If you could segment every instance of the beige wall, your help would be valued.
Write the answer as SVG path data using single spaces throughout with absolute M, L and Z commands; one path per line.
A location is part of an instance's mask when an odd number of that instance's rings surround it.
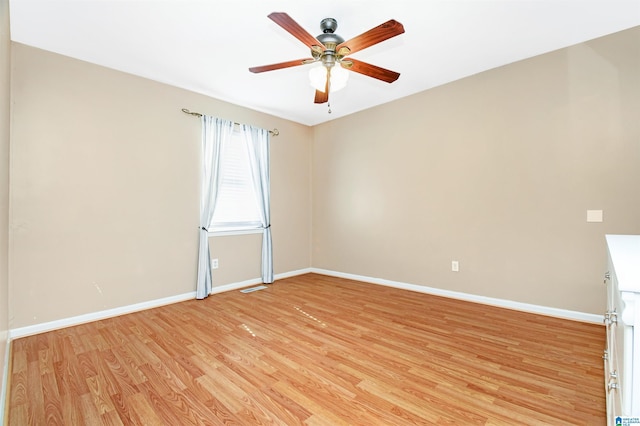
M 8 254 L 9 204 L 9 156 L 10 134 L 10 49 L 9 20 L 9 9 L 8 0 L 0 0 L 0 383 L 4 383 L 5 378 L 3 378 L 8 329 Z M 0 413 L 4 410 L 0 406 Z M 0 401 L 1 405 L 5 401 Z
M 12 47 L 13 72 L 12 84 L 13 96 L 12 174 L 11 189 L 12 225 L 11 329 L 187 293 L 195 290 L 198 227 L 200 120 L 179 111 L 183 107 L 232 120 L 280 130 L 280 136 L 272 139 L 272 219 L 276 274 L 310 267 L 310 173 L 311 129 L 303 126 L 187 91 L 15 43 Z M 214 286 L 260 277 L 258 250 L 250 237 L 212 238 L 214 256 L 219 257 L 221 267 L 214 276 Z M 246 254 L 256 252 L 256 262 L 242 262 Z
M 640 233 L 639 164 L 640 62 L 636 29 L 497 69 L 354 115 L 311 128 L 183 90 L 15 43 L 12 47 L 13 132 L 12 136 L 10 328 L 16 328 L 190 292 L 195 289 L 200 121 L 179 112 L 181 107 L 281 131 L 272 144 L 272 215 L 276 274 L 314 267 L 596 314 L 603 310 L 604 233 Z M 221 263 L 213 278 L 217 286 L 259 277 L 259 236 L 212 237 L 212 253 Z M 586 209 L 604 209 L 605 223 L 586 224 Z M 460 273 L 449 272 L 451 259 L 460 261 Z M 6 177 L 0 184 L 0 195 L 7 193 Z M 7 287 L 0 275 L 0 298 Z
M 605 233 L 640 233 L 640 27 L 496 69 L 373 109 L 315 127 L 313 155 L 313 267 L 558 308 L 601 314 L 604 310 Z M 586 223 L 586 209 L 604 209 L 604 223 Z M 451 273 L 451 260 L 460 261 L 460 273 Z

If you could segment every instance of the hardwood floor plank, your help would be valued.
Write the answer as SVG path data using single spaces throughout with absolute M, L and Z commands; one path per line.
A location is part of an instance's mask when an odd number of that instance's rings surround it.
M 605 425 L 602 353 L 605 341 L 605 327 L 531 314 L 321 275 L 309 274 L 282 280 L 261 291 L 245 294 L 236 291 L 217 294 L 201 301 L 193 300 L 14 340 L 11 346 L 11 382 L 8 412 L 9 425 L 229 425 L 462 425 Z
M 97 411 L 101 416 L 104 414 L 115 410 L 113 403 L 107 390 L 107 386 L 106 382 L 102 376 L 94 376 L 86 379 L 88 387 L 93 398 L 93 402 Z
M 12 374 L 10 392 L 8 396 L 10 401 L 9 405 L 10 407 L 17 406 L 25 406 L 28 402 L 27 391 L 28 387 L 26 366 L 25 370 Z
M 10 411 L 8 414 L 8 425 L 27 425 L 34 424 L 33 422 L 29 423 L 28 406 L 25 404 L 18 405 L 12 406 Z
M 124 426 L 124 424 L 121 419 L 117 411 L 110 411 L 101 415 L 101 424 L 107 426 Z
M 22 372 L 26 372 L 28 365 L 27 359 L 27 355 L 26 351 L 24 347 L 24 339 L 19 339 L 14 343 L 13 341 L 11 350 L 12 352 L 12 373 L 15 374 Z
M 256 391 L 268 398 L 282 410 L 292 414 L 294 418 L 299 420 L 286 424 L 302 424 L 304 420 L 309 418 L 312 413 L 305 407 L 299 404 L 295 401 L 279 392 L 272 386 L 267 388 L 262 388 Z
M 116 411 L 121 422 L 125 425 L 131 425 L 135 424 L 134 419 L 132 415 L 131 410 L 127 402 L 127 398 L 131 396 L 138 394 L 136 393 L 127 395 L 127 396 L 117 393 L 111 395 L 111 396 L 115 410 Z
M 27 372 L 27 387 L 26 385 L 28 396 L 27 404 L 30 419 L 46 419 L 45 411 L 44 390 L 39 369 L 39 363 L 37 358 L 31 356 L 27 358 L 33 360 L 28 363 Z M 37 349 L 32 347 L 33 350 L 36 350 L 37 355 Z
M 63 425 L 64 423 L 62 409 L 61 411 L 62 404 L 57 385 L 55 375 L 51 372 L 47 371 L 46 373 L 41 374 L 41 378 L 46 424 L 51 425 Z
M 80 409 L 82 414 L 82 420 L 80 424 L 92 425 L 101 423 L 101 417 L 95 404 L 92 396 L 89 392 L 88 394 L 83 394 L 78 397 Z
M 244 392 L 232 383 L 220 376 L 217 373 L 215 374 L 203 376 L 197 379 L 197 381 L 231 413 L 236 414 L 244 410 L 246 401 L 248 398 Z
M 113 354 L 118 361 L 119 365 L 124 369 L 125 373 L 133 382 L 136 386 L 149 380 L 140 369 L 140 360 L 132 356 L 129 348 L 125 345 L 121 345 L 113 348 Z
M 209 396 L 207 400 L 209 409 L 213 411 L 215 418 L 220 419 L 223 423 L 242 424 L 242 422 L 239 422 L 234 412 L 234 406 L 236 412 L 243 409 L 241 404 L 233 400 L 226 405 L 224 401 L 227 395 L 223 393 L 219 394 L 217 384 L 210 377 L 205 375 L 195 380 L 208 392 Z
M 183 418 L 180 412 L 176 410 L 174 404 L 176 399 L 170 389 L 166 394 L 159 393 L 152 382 L 147 382 L 140 385 L 141 393 L 148 404 L 164 425 L 188 424 L 188 418 Z
M 205 425 L 210 424 L 208 419 L 209 415 L 202 405 L 197 404 L 198 398 L 187 389 L 179 393 L 173 392 L 162 397 L 163 405 L 167 406 L 162 410 L 170 413 L 174 413 L 180 420 L 180 425 Z
M 117 356 L 109 349 L 100 352 L 101 361 L 99 366 L 101 375 L 107 384 L 108 393 L 111 395 L 119 394 L 126 397 L 127 396 L 136 394 L 140 391 L 133 379 L 122 365 Z
M 61 395 L 61 410 L 64 420 L 62 424 L 67 425 L 78 425 L 83 424 L 83 420 L 82 412 L 79 395 L 75 395 L 68 392 Z M 16 423 L 10 422 L 11 425 L 21 425 L 21 423 Z
M 307 408 L 313 415 L 304 423 L 313 424 L 352 425 L 350 417 L 344 418 L 327 409 L 314 397 L 312 393 L 307 394 L 307 392 L 301 390 L 292 383 L 284 381 L 279 381 L 273 385 L 273 388 L 280 393 L 298 404 Z
M 140 425 L 157 426 L 163 426 L 171 423 L 165 423 L 161 417 L 151 404 L 150 404 L 142 393 L 137 394 L 126 397 L 128 405 L 131 407 L 130 413 L 134 424 Z M 172 423 L 176 424 L 180 423 Z

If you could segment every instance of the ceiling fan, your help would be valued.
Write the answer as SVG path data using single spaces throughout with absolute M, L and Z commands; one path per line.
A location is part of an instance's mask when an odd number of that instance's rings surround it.
M 344 69 L 359 73 L 389 83 L 393 82 L 399 78 L 399 73 L 354 59 L 347 56 L 405 32 L 402 24 L 392 19 L 357 36 L 347 41 L 335 33 L 337 22 L 334 18 L 326 18 L 321 21 L 320 25 L 322 32 L 318 37 L 314 37 L 310 34 L 288 15 L 282 12 L 272 12 L 268 17 L 311 49 L 311 58 L 306 58 L 268 65 L 249 68 L 252 73 L 258 73 L 319 62 L 324 66 L 324 90 L 316 89 L 314 102 L 319 104 L 328 102 L 329 94 L 332 84 L 332 71 L 337 74 L 334 66 L 338 64 Z

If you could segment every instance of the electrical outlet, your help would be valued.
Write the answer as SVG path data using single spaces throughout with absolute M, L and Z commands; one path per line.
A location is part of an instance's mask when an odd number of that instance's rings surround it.
M 211 259 L 211 269 L 218 269 L 219 265 L 217 257 L 216 259 Z
M 457 261 L 452 261 L 451 264 L 451 270 L 454 272 L 459 272 L 459 262 Z

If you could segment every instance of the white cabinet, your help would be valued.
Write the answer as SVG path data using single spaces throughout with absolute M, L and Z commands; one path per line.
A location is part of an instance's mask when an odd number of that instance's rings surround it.
M 607 341 L 604 355 L 605 385 L 607 400 L 607 414 L 608 424 L 613 424 L 613 419 L 617 416 L 640 416 L 640 235 L 606 235 L 608 253 L 608 271 L 605 276 L 605 283 L 607 287 L 607 309 L 604 320 L 607 328 Z

